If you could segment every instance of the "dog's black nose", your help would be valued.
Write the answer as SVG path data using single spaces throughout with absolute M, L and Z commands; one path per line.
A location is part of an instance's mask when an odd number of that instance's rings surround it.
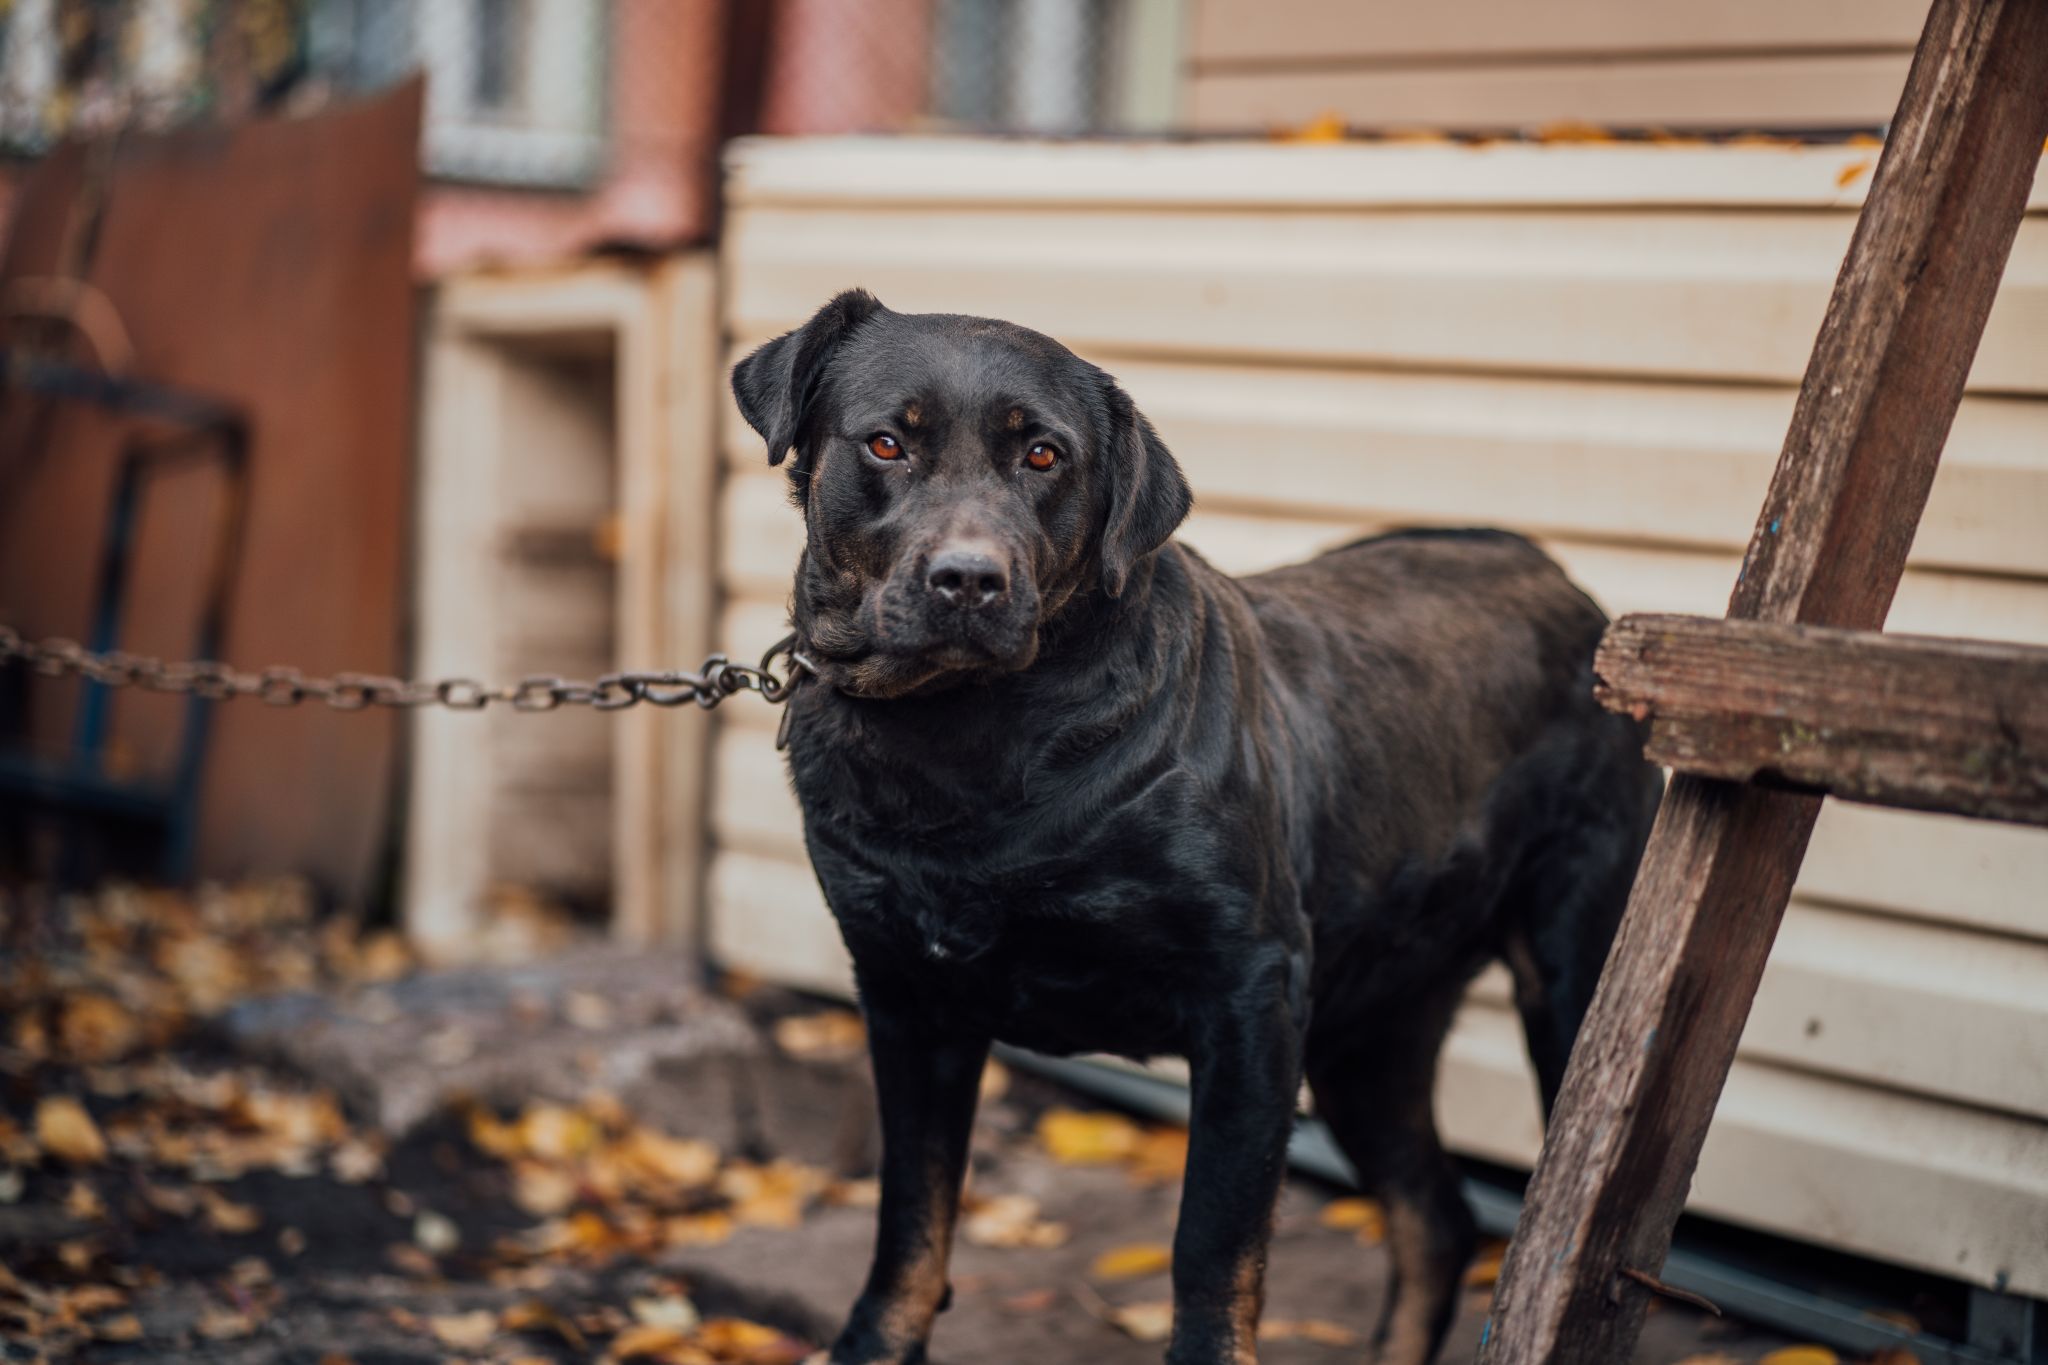
M 935 555 L 928 566 L 927 583 L 929 588 L 948 605 L 971 610 L 986 607 L 1004 596 L 1009 588 L 1008 574 L 1003 565 L 986 553 L 968 549 L 946 549 Z

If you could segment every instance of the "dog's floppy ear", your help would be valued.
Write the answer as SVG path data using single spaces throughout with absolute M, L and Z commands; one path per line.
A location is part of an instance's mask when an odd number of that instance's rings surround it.
M 835 296 L 801 327 L 763 345 L 734 367 L 731 384 L 743 417 L 765 439 L 770 466 L 779 465 L 795 444 L 817 385 L 835 349 L 862 323 L 885 307 L 864 289 L 850 289 Z
M 1112 381 L 1107 387 L 1112 433 L 1104 459 L 1108 483 L 1108 512 L 1100 548 L 1103 587 L 1110 597 L 1120 597 L 1135 563 L 1164 544 L 1190 512 L 1193 496 L 1179 465 L 1151 425 L 1123 390 Z

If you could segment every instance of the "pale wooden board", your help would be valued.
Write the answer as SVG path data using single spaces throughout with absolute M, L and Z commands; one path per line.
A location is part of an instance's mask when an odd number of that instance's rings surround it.
M 900 311 L 958 311 L 1006 317 L 1098 354 L 1390 364 L 1441 368 L 1794 382 L 1800 375 L 1854 220 L 1850 213 L 1525 212 L 1297 213 L 859 208 L 740 208 L 727 223 L 727 326 L 739 338 L 763 337 L 798 325 L 835 291 L 862 284 Z M 2032 218 L 2022 229 L 1971 380 L 1976 388 L 2041 393 L 2048 379 L 2048 221 Z
M 1557 143 L 1415 141 L 1326 143 L 1238 140 L 1090 142 L 921 137 L 743 138 L 728 151 L 728 201 L 743 207 L 969 206 L 987 210 L 1050 207 L 1309 210 L 1321 213 L 1365 209 L 1566 207 L 1647 208 L 1857 208 L 1867 192 L 1877 149 L 1868 145 Z M 2029 208 L 2048 209 L 2048 185 L 2036 180 Z
M 1656 610 L 1720 616 L 1740 566 L 1740 554 L 1537 535 L 1538 539 L 1612 616 Z M 2048 644 L 2048 581 L 1913 569 L 1906 574 L 1887 626 L 1899 632 Z M 1198 494 L 1197 509 L 1180 536 L 1227 572 L 1246 574 L 1298 561 L 1397 518 L 1363 516 L 1356 518 L 1266 515 Z M 727 540 L 725 563 L 728 584 L 752 593 L 785 597 L 802 536 L 795 510 L 778 507 L 771 478 L 728 479 L 727 508 L 747 534 Z M 752 635 L 733 648 L 751 648 Z
M 1795 904 L 1783 922 L 1740 1046 L 1744 1055 L 2048 1121 L 2048 945 L 1828 907 Z
M 1739 549 L 1745 546 L 1792 410 L 1792 390 L 1753 386 L 1583 381 L 1098 359 L 1110 366 L 1177 455 L 1205 505 L 1339 516 L 1386 524 L 1511 524 L 1525 531 Z M 2048 402 L 1979 396 L 1961 408 L 1912 554 L 1915 565 L 2048 577 Z M 770 478 L 760 442 L 734 411 L 724 437 L 731 469 Z M 733 536 L 744 541 L 759 525 L 752 495 Z
M 2048 1293 L 2048 1168 L 2048 1126 L 1739 1058 L 1729 1076 L 1691 1192 L 1690 1210 L 1990 1286 L 2004 1274 L 2013 1293 Z M 1475 1156 L 1527 1168 L 1542 1139 L 1538 1103 L 1513 1015 L 1485 1003 L 1470 1003 L 1461 1014 L 1446 1049 L 1437 1095 L 1439 1122 L 1450 1144 Z
M 715 959 L 724 966 L 751 972 L 769 980 L 842 997 L 852 996 L 851 969 L 842 943 L 808 865 L 727 850 L 714 852 L 709 883 L 711 911 L 709 946 Z
M 1444 0 L 1432 5 L 1347 5 L 1318 0 L 1196 0 L 1189 56 L 1194 63 L 1383 57 L 1434 58 L 1607 53 L 1619 60 L 1648 54 L 1893 47 L 1909 51 L 1919 36 L 1927 6 L 1919 0 L 1730 0 L 1711 5 L 1643 3 L 1639 0 L 1554 0 L 1537 7 L 1515 0 Z
M 2048 830 L 1830 802 L 1824 807 L 1810 844 L 1799 884 L 1801 892 L 1813 899 L 1962 924 L 2048 942 Z M 2035 989 L 2048 996 L 2048 986 L 2037 982 Z
M 1911 52 L 1899 50 L 1874 53 L 1751 55 L 1632 62 L 1597 59 L 1520 64 L 1316 65 L 1249 70 L 1195 70 L 1189 82 L 1187 109 L 1192 128 L 1231 133 L 1300 125 L 1334 111 L 1350 125 L 1367 128 L 1526 129 L 1564 121 L 1630 129 L 1772 130 L 1873 129 L 1889 122 L 1902 88 Z

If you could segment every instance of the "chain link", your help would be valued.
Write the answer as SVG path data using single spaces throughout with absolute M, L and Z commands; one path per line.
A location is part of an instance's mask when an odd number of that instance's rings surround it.
M 512 684 L 491 686 L 467 677 L 426 681 L 353 673 L 313 678 L 287 666 L 245 672 L 216 661 L 170 662 L 120 651 L 95 652 L 61 637 L 32 642 L 0 623 L 0 662 L 18 660 L 45 677 L 79 676 L 104 685 L 227 700 L 248 696 L 281 708 L 315 700 L 336 711 L 434 706 L 461 711 L 480 711 L 499 702 L 518 712 L 549 712 L 565 706 L 587 706 L 600 711 L 621 710 L 642 702 L 666 708 L 692 703 L 708 711 L 740 692 L 754 692 L 773 705 L 786 701 L 804 676 L 818 673 L 814 664 L 796 648 L 794 633 L 772 645 L 756 666 L 732 662 L 724 653 L 711 655 L 698 672 L 619 671 L 588 682 L 547 675 L 529 675 Z M 777 659 L 788 660 L 787 673 L 776 672 Z

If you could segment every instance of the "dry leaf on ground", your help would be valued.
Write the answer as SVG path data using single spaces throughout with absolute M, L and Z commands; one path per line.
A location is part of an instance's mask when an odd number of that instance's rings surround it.
M 1385 1227 L 1384 1210 L 1378 1202 L 1367 1198 L 1354 1197 L 1335 1200 L 1325 1206 L 1319 1215 L 1319 1223 L 1325 1228 L 1353 1231 L 1360 1242 L 1370 1245 L 1377 1244 L 1384 1239 Z
M 198 1187 L 195 1192 L 203 1215 L 203 1221 L 210 1230 L 227 1235 L 244 1235 L 256 1231 L 261 1223 L 261 1215 L 255 1207 L 235 1201 L 209 1187 Z
M 1507 1247 L 1507 1242 L 1499 1240 L 1492 1240 L 1483 1245 L 1465 1273 L 1464 1284 L 1469 1287 L 1479 1288 L 1490 1287 L 1498 1281 Z
M 1258 1335 L 1259 1341 L 1270 1342 L 1299 1340 L 1339 1348 L 1356 1347 L 1362 1340 L 1361 1335 L 1339 1324 L 1321 1319 L 1267 1319 L 1260 1324 Z
M 1839 1365 L 1839 1356 L 1833 1351 L 1823 1346 L 1812 1344 L 1800 1344 L 1771 1351 L 1763 1357 L 1758 1365 Z
M 258 1327 L 254 1317 L 243 1311 L 209 1306 L 202 1314 L 195 1329 L 200 1336 L 210 1340 L 235 1340 L 253 1335 Z
M 812 1014 L 785 1017 L 774 1024 L 773 1035 L 777 1046 L 788 1055 L 804 1059 L 828 1059 L 854 1056 L 865 1047 L 866 1036 L 863 1021 L 858 1014 L 842 1010 L 830 1010 Z
M 1170 1247 L 1160 1243 L 1134 1243 L 1111 1249 L 1098 1255 L 1091 1264 L 1090 1274 L 1098 1280 L 1113 1281 L 1137 1278 L 1162 1272 L 1170 1267 L 1172 1258 Z
M 1042 1116 L 1037 1127 L 1038 1140 L 1055 1160 L 1068 1165 L 1108 1164 L 1130 1158 L 1139 1148 L 1141 1131 L 1133 1121 L 1119 1114 L 1097 1111 L 1086 1112 L 1054 1107 Z
M 1057 1247 L 1067 1240 L 1070 1230 L 1063 1224 L 1041 1218 L 1039 1202 L 1026 1195 L 1012 1194 L 983 1199 L 974 1198 L 962 1223 L 962 1233 L 970 1243 L 979 1246 L 1004 1249 Z
M 43 1152 L 60 1160 L 77 1165 L 97 1164 L 105 1159 L 107 1152 L 105 1139 L 91 1116 L 76 1098 L 66 1095 L 46 1096 L 37 1103 L 34 1119 L 35 1137 Z
M 498 1335 L 498 1321 L 496 1315 L 487 1309 L 479 1309 L 464 1313 L 431 1316 L 426 1320 L 433 1336 L 442 1344 L 456 1350 L 479 1350 L 485 1347 Z
M 1136 1340 L 1148 1343 L 1164 1342 L 1171 1334 L 1173 1315 L 1172 1302 L 1162 1300 L 1144 1302 L 1111 1308 L 1107 1319 L 1119 1329 Z

